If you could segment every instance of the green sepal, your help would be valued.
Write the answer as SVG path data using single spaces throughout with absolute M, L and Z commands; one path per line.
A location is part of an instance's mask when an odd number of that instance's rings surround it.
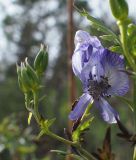
M 73 141 L 80 141 L 81 135 L 84 134 L 85 131 L 89 128 L 92 121 L 93 121 L 94 117 L 92 117 L 88 119 L 83 122 L 81 122 L 81 123 L 77 128 L 72 134 L 72 137 Z
M 97 30 L 102 32 L 113 37 L 112 41 L 114 38 L 115 42 L 116 40 L 119 45 L 120 43 L 120 41 L 117 35 L 113 33 L 110 29 L 105 26 L 102 22 L 90 15 L 89 14 L 86 10 L 81 10 L 83 11 L 79 11 L 82 16 L 84 16 L 91 22 L 91 26 Z

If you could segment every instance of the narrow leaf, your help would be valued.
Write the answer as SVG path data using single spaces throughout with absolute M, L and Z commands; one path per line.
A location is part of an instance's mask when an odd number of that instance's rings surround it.
M 59 154 L 60 155 L 66 156 L 66 155 L 71 157 L 69 158 L 74 158 L 74 160 L 85 160 L 83 158 L 79 156 L 74 154 L 70 154 L 64 151 L 58 150 L 50 150 L 50 152 Z
M 57 119 L 55 118 L 54 118 L 50 120 L 49 119 L 47 123 L 48 127 L 51 127 L 55 121 Z
M 64 155 L 64 156 L 68 154 L 67 152 L 59 150 L 50 150 L 50 152 L 55 153 L 62 155 Z
M 111 41 L 115 43 L 116 44 L 118 44 L 118 40 L 117 42 L 116 39 L 113 39 L 113 35 L 103 35 L 99 37 L 102 39 L 102 40 L 111 42 Z
M 41 123 L 41 127 L 44 133 L 48 132 L 50 127 L 52 126 L 56 119 L 57 118 L 52 118 L 54 119 L 47 120 L 43 120 Z
M 29 112 L 28 119 L 28 125 L 30 125 L 31 120 L 32 116 L 32 112 Z
M 109 51 L 110 50 L 113 52 L 119 53 L 123 53 L 123 48 L 122 50 L 121 46 L 113 46 L 109 47 Z
M 134 147 L 134 149 L 133 160 L 136 160 L 136 147 Z
M 86 17 L 91 23 L 92 27 L 98 30 L 99 31 L 103 31 L 101 32 L 108 34 L 106 35 L 111 35 L 115 41 L 117 41 L 118 44 L 120 44 L 120 42 L 119 37 L 115 34 L 108 28 L 100 21 L 99 20 L 95 18 L 90 15 L 89 14 L 86 10 L 82 9 L 84 10 L 80 11 L 80 13 L 81 15 Z
M 134 112 L 133 106 L 133 102 L 130 100 L 124 97 L 118 96 L 116 96 L 117 98 L 124 102 L 128 105 L 132 112 Z
M 42 129 L 36 138 L 36 140 L 39 140 L 40 137 L 43 136 L 44 132 Z
M 79 125 L 76 129 L 77 130 L 74 130 L 73 134 L 72 132 L 72 137 L 73 141 L 80 141 L 81 137 L 81 135 L 83 135 L 85 131 L 89 129 L 90 125 L 94 118 L 95 117 L 92 117 L 90 118 L 84 122 Z

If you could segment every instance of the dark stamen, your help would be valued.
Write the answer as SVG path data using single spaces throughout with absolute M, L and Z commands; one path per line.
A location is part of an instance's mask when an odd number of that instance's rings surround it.
M 100 96 L 105 96 L 109 98 L 110 96 L 111 98 L 111 95 L 107 95 L 107 91 L 109 87 L 110 89 L 111 85 L 108 84 L 108 78 L 101 75 L 100 78 L 101 78 L 101 82 L 98 83 L 96 80 L 89 80 L 88 90 L 93 97 L 93 98 L 98 100 Z M 94 77 L 96 76 L 95 74 Z

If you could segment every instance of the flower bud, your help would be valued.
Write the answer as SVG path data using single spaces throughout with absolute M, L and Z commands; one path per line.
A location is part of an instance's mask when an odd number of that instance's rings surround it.
M 129 23 L 127 32 L 129 36 L 133 36 L 133 38 L 135 34 L 136 36 L 136 25 L 132 24 L 130 24 Z
M 124 0 L 110 0 L 110 4 L 111 10 L 113 15 L 116 19 L 121 20 L 127 19 L 128 15 L 128 5 L 126 1 Z
M 19 68 L 18 71 L 20 75 L 20 82 L 19 82 L 22 89 L 22 86 L 28 91 L 37 89 L 39 86 L 39 81 L 37 76 L 35 72 L 32 67 L 28 64 L 27 59 L 26 59 L 24 63 L 21 63 L 21 71 Z
M 21 63 L 21 81 L 24 87 L 28 89 L 26 90 L 31 90 L 32 86 L 30 78 L 28 75 L 26 67 L 24 63 Z
M 134 56 L 135 58 L 136 56 L 136 35 L 135 37 L 136 33 L 136 25 L 132 24 L 129 24 L 128 27 L 127 32 L 129 40 L 129 44 L 131 45 L 129 45 L 131 52 Z
M 48 63 L 48 53 L 45 46 L 41 44 L 41 46 L 40 50 L 37 55 L 34 61 L 34 67 L 36 71 L 37 75 L 41 76 L 43 74 L 47 67 Z
M 31 86 L 32 89 L 35 89 L 39 87 L 39 80 L 37 76 L 35 71 L 33 69 L 29 64 L 27 60 L 27 58 L 25 59 L 26 73 L 29 78 L 29 79 Z
M 18 77 L 18 82 L 19 86 L 23 93 L 25 93 L 29 92 L 30 89 L 27 87 L 23 85 L 21 75 L 21 67 L 17 65 L 16 64 Z

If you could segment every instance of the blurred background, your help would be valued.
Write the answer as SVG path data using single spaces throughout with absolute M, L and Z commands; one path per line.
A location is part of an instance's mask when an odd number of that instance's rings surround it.
M 67 45 L 68 35 L 71 35 L 70 30 L 68 28 L 68 19 L 69 15 L 68 6 L 69 1 L 63 0 L 0 0 L 0 160 L 64 160 L 63 156 L 49 153 L 50 149 L 57 149 L 68 150 L 65 146 L 59 142 L 53 140 L 48 137 L 42 137 L 38 142 L 34 139 L 39 132 L 38 127 L 33 119 L 30 126 L 28 126 L 27 121 L 28 112 L 25 108 L 23 95 L 19 89 L 17 81 L 16 66 L 16 62 L 19 62 L 25 59 L 25 57 L 29 57 L 31 63 L 32 62 L 40 47 L 40 43 L 48 44 L 49 48 L 49 65 L 44 77 L 44 81 L 45 87 L 43 92 L 46 96 L 45 100 L 40 103 L 40 110 L 47 119 L 57 117 L 53 131 L 62 136 L 64 136 L 63 132 L 64 128 L 68 128 L 68 116 L 72 101 L 69 101 L 71 91 L 69 91 L 69 68 L 68 70 L 69 58 L 68 51 L 71 46 Z M 93 16 L 101 20 L 110 28 L 117 33 L 119 32 L 114 19 L 111 14 L 108 2 L 108 0 L 78 0 L 74 3 L 80 8 L 85 8 Z M 95 109 L 91 112 L 95 114 L 95 119 L 90 128 L 90 130 L 85 138 L 86 140 L 86 147 L 91 152 L 95 152 L 97 148 L 102 146 L 102 142 L 108 125 L 102 121 Z M 116 125 L 112 125 L 112 145 L 113 153 L 116 153 L 116 160 L 123 160 L 121 159 L 130 160 L 132 153 L 132 149 L 131 145 L 118 138 L 116 135 L 119 131 Z M 124 124 L 133 132 L 133 114 L 128 106 L 115 98 L 114 98 L 109 101 L 120 113 L 120 117 Z M 78 12 L 73 7 L 73 25 L 72 29 L 74 33 L 79 29 L 88 31 L 93 35 L 101 35 L 101 32 L 98 32 L 90 27 L 89 23 L 85 18 L 80 16 Z M 130 8 L 130 16 L 136 23 L 136 5 L 135 0 L 127 0 Z M 79 80 L 74 77 L 76 87 L 73 88 L 74 92 L 74 98 L 78 98 L 82 92 L 81 84 Z M 106 48 L 109 44 L 102 43 Z M 131 90 L 130 92 L 127 96 L 131 96 Z

